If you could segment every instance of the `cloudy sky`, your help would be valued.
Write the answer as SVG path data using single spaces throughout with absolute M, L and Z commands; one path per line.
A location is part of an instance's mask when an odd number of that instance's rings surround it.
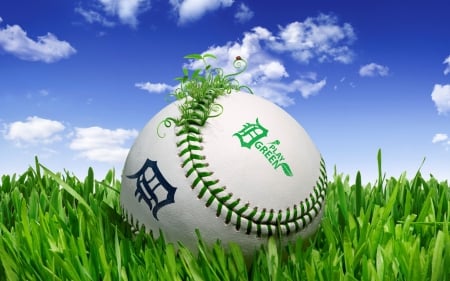
M 430 173 L 441 180 L 450 179 L 450 28 L 449 1 L 408 1 L 408 5 L 395 1 L 326 1 L 154 0 L 26 1 L 0 1 L 0 174 L 21 173 L 34 163 L 34 156 L 38 155 L 41 163 L 56 171 L 68 170 L 83 179 L 90 165 L 99 179 L 113 166 L 119 176 L 130 146 L 147 121 L 167 104 L 167 96 L 176 86 L 175 77 L 181 76 L 183 66 L 194 67 L 183 58 L 186 54 L 207 52 L 217 55 L 214 66 L 230 69 L 233 59 L 238 55 L 249 60 L 249 70 L 240 77 L 240 82 L 251 86 L 255 93 L 276 103 L 296 118 L 309 134 L 325 158 L 330 175 L 335 167 L 339 173 L 349 174 L 353 180 L 359 169 L 365 182 L 375 180 L 377 172 L 376 151 L 382 149 L 384 170 L 388 176 L 398 177 L 404 170 L 411 178 L 426 158 L 421 170 L 427 178 Z

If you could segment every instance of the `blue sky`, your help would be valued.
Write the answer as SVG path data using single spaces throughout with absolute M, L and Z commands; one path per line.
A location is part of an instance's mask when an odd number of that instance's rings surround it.
M 339 173 L 349 174 L 353 180 L 357 171 L 361 171 L 364 182 L 375 180 L 377 172 L 376 153 L 381 147 L 383 155 L 383 168 L 387 175 L 397 177 L 406 170 L 408 177 L 413 176 L 425 158 L 421 171 L 427 178 L 430 173 L 441 180 L 450 180 L 450 29 L 449 4 L 443 1 L 386 1 L 324 1 L 147 0 L 36 1 L 0 1 L 0 174 L 21 173 L 34 163 L 34 156 L 38 155 L 43 164 L 56 171 L 68 170 L 83 179 L 91 165 L 99 179 L 113 166 L 119 176 L 128 151 L 138 133 L 153 115 L 167 104 L 166 98 L 176 85 L 174 78 L 180 76 L 183 66 L 190 68 L 195 66 L 183 58 L 187 54 L 209 52 L 219 57 L 211 64 L 229 70 L 236 54 L 248 59 L 248 72 L 240 77 L 241 82 L 252 87 L 255 93 L 275 102 L 296 118 L 309 134 L 324 156 L 331 176 L 335 165 Z

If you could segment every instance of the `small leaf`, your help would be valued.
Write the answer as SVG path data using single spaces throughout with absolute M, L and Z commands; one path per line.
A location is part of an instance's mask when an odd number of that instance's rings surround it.
M 293 175 L 292 171 L 287 163 L 282 163 L 281 166 L 283 170 L 284 173 L 288 176 L 293 176 Z
M 212 54 L 205 54 L 204 53 L 203 58 L 211 58 L 216 59 L 216 56 Z
M 199 77 L 199 76 L 201 69 L 196 69 L 192 74 L 192 78 L 193 80 L 197 80 Z
M 184 77 L 178 77 L 173 80 L 175 80 L 181 82 L 179 83 L 184 83 L 186 79 L 185 77 L 187 76 L 182 76 Z
M 187 55 L 183 58 L 190 59 L 194 59 L 199 60 L 203 58 L 202 55 L 198 54 L 190 54 L 188 55 Z

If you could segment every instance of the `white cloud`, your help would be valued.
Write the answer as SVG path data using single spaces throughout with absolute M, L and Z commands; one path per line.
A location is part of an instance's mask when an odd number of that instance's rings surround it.
M 262 96 L 282 106 L 287 106 L 294 103 L 293 99 L 287 95 L 290 89 L 287 89 L 280 79 L 288 77 L 287 71 L 281 61 L 271 56 L 268 51 L 264 50 L 261 42 L 267 40 L 271 37 L 271 33 L 266 29 L 261 27 L 257 27 L 248 32 L 244 33 L 244 36 L 241 42 L 229 42 L 221 46 L 213 46 L 204 52 L 216 55 L 217 60 L 211 61 L 214 67 L 219 67 L 223 69 L 225 73 L 233 73 L 237 71 L 233 66 L 233 62 L 236 57 L 240 56 L 249 62 L 248 69 L 237 77 L 241 85 L 248 85 L 254 90 L 255 94 Z M 191 69 L 199 68 L 203 66 L 200 61 L 193 61 L 184 66 Z
M 251 32 L 245 32 L 241 43 L 239 42 L 228 42 L 224 45 L 220 46 L 213 46 L 207 49 L 204 53 L 210 53 L 216 56 L 218 59 L 213 61 L 215 67 L 223 68 L 226 73 L 233 73 L 235 70 L 232 63 L 237 56 L 240 56 L 250 62 L 249 68 L 246 72 L 239 76 L 239 81 L 243 84 L 248 84 L 252 82 L 252 80 L 264 80 L 264 77 L 261 77 L 261 70 L 259 66 L 268 64 L 277 60 L 272 58 L 268 52 L 261 47 L 261 42 L 267 40 L 271 37 L 271 33 L 267 29 L 260 27 L 256 27 L 251 30 Z M 202 61 L 193 61 L 184 66 L 191 69 L 203 67 Z
M 284 66 L 278 61 L 271 61 L 269 62 L 264 64 L 260 64 L 258 67 L 264 77 L 268 79 L 273 79 L 277 80 L 282 78 L 284 77 L 288 77 L 288 73 L 286 71 Z
M 124 161 L 128 153 L 128 148 L 122 147 L 128 139 L 134 139 L 138 134 L 138 130 L 130 130 L 120 129 L 112 130 L 99 127 L 90 127 L 86 128 L 75 128 L 75 134 L 73 139 L 70 144 L 70 148 L 77 151 L 81 151 L 78 155 L 89 160 L 110 163 L 119 163 Z
M 326 85 L 326 79 L 323 79 L 319 81 L 318 82 L 309 80 L 295 80 L 292 85 L 299 91 L 304 98 L 308 98 L 308 97 L 317 93 Z
M 280 27 L 279 35 L 271 39 L 271 47 L 276 50 L 290 53 L 295 60 L 304 63 L 308 63 L 313 59 L 317 59 L 319 62 L 334 61 L 342 63 L 350 63 L 354 56 L 349 46 L 356 38 L 356 36 L 351 25 L 347 23 L 339 25 L 336 17 L 330 15 L 320 14 L 319 16 L 307 18 L 304 22 L 293 22 L 288 24 L 284 27 Z
M 178 20 L 181 25 L 185 23 L 190 22 L 197 20 L 201 17 L 208 12 L 211 12 L 220 8 L 225 8 L 229 7 L 233 4 L 234 0 L 171 0 L 169 1 L 172 6 L 174 10 L 178 15 Z
M 331 61 L 329 62 L 347 63 L 351 61 L 353 53 L 347 45 L 357 38 L 356 37 L 350 24 L 338 25 L 335 17 L 322 14 L 314 18 L 308 18 L 303 22 L 290 23 L 285 28 L 281 27 L 276 35 L 266 28 L 258 26 L 243 34 L 242 39 L 227 42 L 223 45 L 212 46 L 203 52 L 215 55 L 217 59 L 209 62 L 215 67 L 222 68 L 224 72 L 228 74 L 237 72 L 232 63 L 238 55 L 249 62 L 245 73 L 240 74 L 237 78 L 241 85 L 246 85 L 252 88 L 255 94 L 266 98 L 281 106 L 288 106 L 294 104 L 295 100 L 292 95 L 297 93 L 303 97 L 307 98 L 318 93 L 325 87 L 327 82 L 325 78 L 318 78 L 318 74 L 314 72 L 306 72 L 301 75 L 291 76 L 282 59 L 283 55 L 287 53 L 296 58 L 297 62 L 306 63 L 314 59 L 320 62 Z M 170 85 L 161 83 L 136 83 L 135 86 L 151 92 L 161 92 L 174 89 Z M 203 68 L 203 61 L 191 60 L 183 66 L 189 69 Z M 307 52 L 308 56 L 300 59 L 299 55 L 302 51 Z M 294 73 L 299 72 L 295 68 Z M 178 0 L 176 3 L 181 4 Z
M 447 66 L 445 70 L 444 71 L 444 75 L 446 75 L 450 73 L 450 54 L 444 61 L 443 63 L 448 65 Z
M 375 63 L 371 63 L 361 67 L 359 71 L 359 75 L 363 77 L 385 76 L 387 76 L 389 73 L 389 68 L 386 66 L 380 65 Z
M 48 159 L 52 157 L 54 155 L 58 154 L 58 151 L 55 150 L 47 147 L 42 147 L 40 153 L 37 155 L 39 155 L 39 159 Z
M 432 140 L 432 143 L 437 143 L 446 141 L 448 139 L 448 135 L 446 134 L 440 133 L 436 133 L 438 134 L 435 134 Z
M 248 69 L 237 77 L 241 85 L 246 85 L 252 88 L 255 94 L 264 97 L 281 106 L 288 106 L 295 103 L 294 94 L 299 94 L 305 99 L 320 92 L 326 85 L 326 79 L 322 78 L 318 78 L 318 74 L 314 72 L 306 72 L 301 75 L 291 76 L 286 66 L 282 61 L 279 48 L 274 48 L 274 42 L 283 42 L 280 36 L 274 35 L 267 29 L 263 27 L 255 27 L 251 31 L 245 32 L 241 40 L 227 42 L 226 44 L 219 46 L 212 46 L 203 53 L 209 53 L 215 55 L 218 59 L 210 61 L 212 65 L 223 69 L 225 73 L 233 73 L 237 71 L 233 68 L 233 60 L 238 56 L 248 61 Z M 202 61 L 191 61 L 184 66 L 190 69 L 195 69 L 203 67 Z M 296 68 L 293 72 L 297 72 Z
M 254 12 L 246 5 L 243 3 L 242 2 L 239 6 L 237 11 L 235 15 L 235 19 L 240 23 L 244 23 L 249 21 L 254 16 Z
M 133 27 L 137 26 L 138 23 L 137 16 L 149 8 L 149 0 L 97 0 L 102 4 L 105 11 L 111 15 L 118 16 L 120 20 L 123 24 L 127 24 Z
M 280 106 L 285 107 L 295 104 L 295 99 L 288 94 L 293 92 L 292 88 L 287 85 L 280 83 L 276 83 L 272 84 L 264 84 L 264 86 L 256 86 L 251 88 L 255 94 L 273 102 L 274 103 Z
M 431 95 L 432 99 L 434 102 L 437 108 L 438 112 L 438 114 L 445 114 L 450 111 L 450 84 L 445 85 L 435 84 Z
M 161 93 L 165 92 L 172 91 L 176 88 L 174 87 L 164 83 L 160 83 L 142 82 L 140 83 L 135 83 L 135 86 L 143 90 L 145 90 L 151 93 Z
M 62 132 L 65 128 L 65 127 L 62 123 L 58 121 L 41 118 L 36 116 L 32 116 L 27 118 L 25 122 L 19 121 L 14 122 L 7 124 L 4 132 L 3 133 L 5 139 L 15 142 L 19 146 L 31 144 L 49 144 L 58 141 L 62 139 L 58 133 Z
M 95 11 L 91 10 L 86 10 L 80 7 L 76 7 L 78 8 L 75 8 L 75 12 L 81 15 L 87 22 L 92 24 L 94 23 L 98 23 L 106 27 L 111 27 L 115 26 L 115 22 L 110 21 L 99 13 Z
M 318 93 L 326 84 L 326 79 L 321 80 L 316 82 L 316 81 L 308 79 L 297 79 L 289 83 L 271 82 L 263 83 L 259 83 L 252 88 L 255 94 L 263 97 L 281 106 L 286 107 L 295 104 L 294 99 L 288 94 L 295 93 L 300 93 L 303 98 L 308 98 L 308 97 Z
M 83 158 L 85 158 L 91 161 L 94 161 L 108 163 L 112 164 L 116 163 L 120 163 L 124 162 L 126 158 L 129 151 L 129 149 L 127 148 L 120 147 L 116 147 L 112 149 L 108 148 L 98 148 L 87 150 L 80 152 L 79 156 Z
M 40 91 L 39 89 L 39 94 L 44 97 L 49 95 L 51 93 L 46 89 L 41 89 Z
M 50 91 L 46 89 L 39 89 L 41 90 L 31 92 L 27 92 L 25 95 L 26 98 L 32 100 L 30 99 L 41 98 L 42 101 L 44 98 L 48 98 L 50 95 Z
M 42 61 L 47 63 L 51 63 L 70 56 L 76 53 L 76 51 L 67 41 L 61 41 L 54 35 L 50 33 L 46 35 L 38 37 L 36 41 L 28 37 L 27 34 L 20 26 L 16 25 L 12 26 L 8 25 L 4 28 L 0 28 L 0 46 L 5 52 L 10 53 L 23 60 L 34 61 Z

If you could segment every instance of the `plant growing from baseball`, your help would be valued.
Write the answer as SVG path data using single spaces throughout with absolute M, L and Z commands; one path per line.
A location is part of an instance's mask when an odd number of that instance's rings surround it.
M 238 72 L 225 75 L 221 68 L 212 68 L 206 59 L 215 59 L 211 54 L 193 54 L 185 57 L 203 62 L 204 68 L 194 70 L 190 76 L 188 69 L 183 69 L 183 76 L 177 79 L 181 84 L 173 94 L 176 100 L 164 108 L 150 120 L 140 133 L 130 151 L 124 166 L 120 199 L 124 214 L 135 227 L 144 226 L 156 236 L 162 231 L 167 242 L 180 242 L 195 252 L 197 245 L 196 229 L 200 231 L 204 241 L 211 244 L 220 239 L 225 244 L 232 242 L 239 244 L 245 257 L 249 257 L 272 235 L 283 244 L 295 240 L 299 237 L 307 238 L 317 230 L 323 213 L 327 184 L 325 165 L 320 153 L 308 135 L 298 122 L 282 109 L 269 101 L 253 94 L 249 87 L 240 85 L 235 77 L 246 70 L 247 62 L 240 57 L 235 58 L 234 66 Z

